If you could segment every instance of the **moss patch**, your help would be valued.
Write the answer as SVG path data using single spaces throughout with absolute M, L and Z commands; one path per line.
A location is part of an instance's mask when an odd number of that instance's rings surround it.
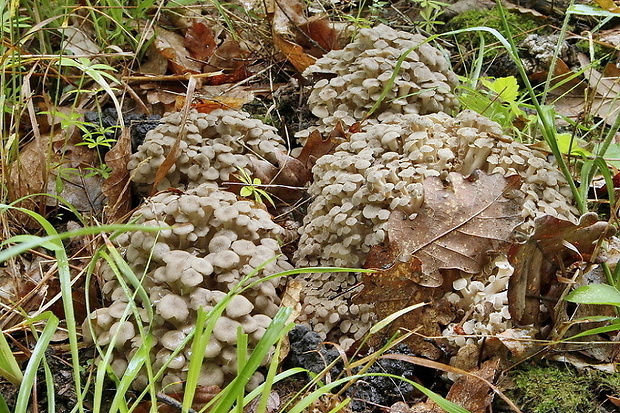
M 445 26 L 447 31 L 482 26 L 495 29 L 506 38 L 510 37 L 504 29 L 500 12 L 497 8 L 488 10 L 470 10 L 455 17 Z M 535 31 L 541 27 L 541 21 L 533 17 L 508 11 L 505 11 L 506 18 L 512 35 L 518 42 L 526 32 Z M 467 32 L 456 35 L 457 42 L 466 47 L 466 51 L 480 46 L 480 37 L 478 33 L 481 33 L 487 46 L 498 41 L 496 37 L 487 32 L 479 31 L 481 32 Z M 539 31 L 540 35 L 544 32 Z
M 564 365 L 529 366 L 519 370 L 510 371 L 509 376 L 513 383 L 513 388 L 507 392 L 510 398 L 524 411 L 532 413 L 592 413 L 600 411 L 600 406 L 607 404 L 609 408 L 613 407 L 606 400 L 606 395 L 618 395 L 620 391 L 620 374 L 608 374 L 596 371 L 588 372 L 576 372 L 571 368 Z

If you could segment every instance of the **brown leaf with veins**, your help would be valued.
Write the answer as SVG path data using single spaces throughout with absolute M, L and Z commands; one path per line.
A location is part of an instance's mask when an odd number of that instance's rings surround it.
M 446 397 L 446 399 L 457 404 L 472 413 L 484 413 L 488 411 L 493 400 L 494 393 L 485 382 L 470 376 L 464 375 L 458 378 L 451 387 Z M 492 383 L 495 382 L 495 378 L 499 375 L 500 363 L 500 358 L 496 357 L 486 361 L 477 369 L 470 372 L 474 375 Z
M 319 57 L 328 51 L 340 49 L 339 44 L 340 32 L 335 28 L 335 24 L 331 22 L 327 16 L 316 15 L 310 18 L 304 23 L 298 26 L 301 32 L 296 35 L 296 42 L 307 50 L 314 56 Z M 317 45 L 320 50 L 315 51 Z
M 364 287 L 361 293 L 354 298 L 353 302 L 357 304 L 365 304 L 370 303 L 374 305 L 373 309 L 379 321 L 406 307 L 425 302 L 430 304 L 407 312 L 378 333 L 372 336 L 368 344 L 372 346 L 379 346 L 396 331 L 400 329 L 408 330 L 415 330 L 416 334 L 410 336 L 405 342 L 414 353 L 427 358 L 435 360 L 439 359 L 443 354 L 442 350 L 425 338 L 441 336 L 442 327 L 448 324 L 454 320 L 455 315 L 449 302 L 444 297 L 447 292 L 451 290 L 452 281 L 460 277 L 459 271 L 448 271 L 446 277 L 448 281 L 443 286 L 436 288 L 422 286 L 411 277 L 413 272 L 408 263 L 396 261 L 396 265 L 389 245 L 384 246 L 379 245 L 372 248 L 365 263 L 364 268 L 375 268 L 390 267 L 374 273 L 362 273 L 362 282 Z
M 521 213 L 522 199 L 514 190 L 519 188 L 521 181 L 519 175 L 506 178 L 499 174 L 487 175 L 481 172 L 469 178 L 465 178 L 460 174 L 453 172 L 447 176 L 452 185 L 447 188 L 439 177 L 429 177 L 424 182 L 424 203 L 414 218 L 410 219 L 404 211 L 396 210 L 391 213 L 388 222 L 388 238 L 400 261 L 408 262 L 412 270 L 418 270 L 418 283 L 423 286 L 438 287 L 444 282 L 439 269 L 458 269 L 468 273 L 478 273 L 487 261 L 489 252 L 498 252 L 509 247 L 510 237 L 515 227 L 522 222 Z
M 508 298 L 511 317 L 517 324 L 526 325 L 538 322 L 541 300 L 544 296 L 546 302 L 557 299 L 562 291 L 552 291 L 554 284 L 557 284 L 556 271 L 560 268 L 565 268 L 578 261 L 589 261 L 598 241 L 611 236 L 616 232 L 615 228 L 606 222 L 598 220 L 596 213 L 587 213 L 582 216 L 578 224 L 548 215 L 536 219 L 534 233 L 525 244 L 514 245 L 509 252 L 509 261 L 514 267 L 514 272 L 509 281 Z
M 308 170 L 311 170 L 318 159 L 322 156 L 331 152 L 341 143 L 345 140 L 348 135 L 343 129 L 342 123 L 339 121 L 327 138 L 324 139 L 320 132 L 316 130 L 312 131 L 297 158 L 300 161 L 305 165 Z
M 388 243 L 372 247 L 368 255 L 364 267 L 378 269 L 378 273 L 362 274 L 363 290 L 353 301 L 357 303 L 372 303 L 378 318 L 382 319 L 410 305 L 426 302 L 430 304 L 407 313 L 392 323 L 385 333 L 389 334 L 399 328 L 417 331 L 418 335 L 413 335 L 406 341 L 414 352 L 428 358 L 437 359 L 442 355 L 441 350 L 423 337 L 441 336 L 442 327 L 453 321 L 455 315 L 450 304 L 444 297 L 447 292 L 452 290 L 452 281 L 462 277 L 460 270 L 473 273 L 481 271 L 482 267 L 488 260 L 489 253 L 507 249 L 512 231 L 521 221 L 520 212 L 522 200 L 514 191 L 521 184 L 518 176 L 508 177 L 478 173 L 468 179 L 457 173 L 451 173 L 448 178 L 452 185 L 445 188 L 442 180 L 435 177 L 427 178 L 423 183 L 425 200 L 415 217 L 411 221 L 403 211 L 393 211 L 388 220 Z

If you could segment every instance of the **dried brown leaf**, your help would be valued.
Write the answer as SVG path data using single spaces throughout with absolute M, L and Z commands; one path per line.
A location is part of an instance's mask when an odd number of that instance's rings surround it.
M 194 103 L 192 106 L 200 113 L 209 113 L 217 109 L 239 109 L 245 104 L 249 102 L 245 99 L 222 96 L 215 99 L 200 99 L 198 103 Z
M 413 304 L 428 302 L 432 304 L 407 313 L 391 324 L 388 334 L 396 328 L 417 329 L 419 334 L 425 336 L 440 336 L 441 326 L 453 321 L 454 314 L 449 303 L 443 298 L 446 292 L 451 291 L 452 282 L 462 276 L 459 270 L 473 273 L 479 272 L 488 259 L 489 252 L 496 252 L 509 247 L 509 239 L 515 226 L 520 223 L 521 198 L 512 194 L 521 181 L 518 176 L 506 178 L 500 175 L 477 174 L 477 178 L 466 179 L 458 173 L 451 173 L 448 178 L 452 186 L 445 188 L 442 179 L 431 177 L 424 181 L 425 202 L 411 221 L 403 211 L 392 211 L 388 223 L 388 240 L 386 244 L 373 247 L 369 253 L 364 267 L 378 269 L 378 273 L 361 275 L 364 288 L 355 301 L 361 303 L 373 303 L 377 314 L 380 319 Z M 419 354 L 436 359 L 442 354 L 433 344 L 414 335 L 410 337 L 408 344 Z
M 583 74 L 585 81 L 580 82 L 573 72 L 559 59 L 556 68 L 556 82 L 563 82 L 571 76 L 574 76 L 570 81 L 555 88 L 550 94 L 550 98 L 555 98 L 554 107 L 557 113 L 569 118 L 577 120 L 587 114 L 593 115 L 601 118 L 609 125 L 614 123 L 618 115 L 617 95 L 620 91 L 620 83 L 618 75 L 618 70 L 614 70 L 612 66 L 608 67 L 603 74 L 592 67 L 586 55 L 579 54 L 578 59 L 583 69 Z
M 500 365 L 500 358 L 497 357 L 493 359 L 485 361 L 479 368 L 470 372 L 474 376 L 465 375 L 458 378 L 451 387 L 446 397 L 446 399 L 457 404 L 472 413 L 483 413 L 487 412 L 493 399 L 494 394 L 487 384 L 479 378 L 481 378 L 492 383 L 497 375 Z
M 620 92 L 620 83 L 618 82 L 618 78 L 612 78 L 603 76 L 603 74 L 597 70 L 593 68 L 592 64 L 587 56 L 582 53 L 578 53 L 577 56 L 579 63 L 584 71 L 584 75 L 590 86 L 599 96 L 603 97 L 616 98 Z
M 362 282 L 364 286 L 362 292 L 353 299 L 354 303 L 363 304 L 373 303 L 374 311 L 380 320 L 402 309 L 415 304 L 426 302 L 430 304 L 408 312 L 393 322 L 379 334 L 373 335 L 371 345 L 379 344 L 399 329 L 415 330 L 417 334 L 410 336 L 405 342 L 415 354 L 419 354 L 430 359 L 438 359 L 443 355 L 442 351 L 425 337 L 436 337 L 441 335 L 441 325 L 446 325 L 453 321 L 455 315 L 450 304 L 444 297 L 451 288 L 452 280 L 461 276 L 454 270 L 447 275 L 448 281 L 443 286 L 435 288 L 421 286 L 417 281 L 416 274 L 420 269 L 410 267 L 410 263 L 397 261 L 389 245 L 374 246 L 369 253 L 364 267 L 380 269 L 375 273 L 362 273 Z
M 400 261 L 407 262 L 413 271 L 419 268 L 419 285 L 434 287 L 440 286 L 443 281 L 439 269 L 458 269 L 468 273 L 477 273 L 488 260 L 488 254 L 508 248 L 510 237 L 515 227 L 522 222 L 520 210 L 523 201 L 513 191 L 520 186 L 520 179 L 517 175 L 506 178 L 498 174 L 488 175 L 481 173 L 468 178 L 454 172 L 449 174 L 450 187 L 444 187 L 443 181 L 436 177 L 427 178 L 424 182 L 424 203 L 414 218 L 410 219 L 404 211 L 396 210 L 391 213 L 388 223 L 388 238 Z
M 186 32 L 184 41 L 184 45 L 191 54 L 194 59 L 205 61 L 212 55 L 216 48 L 216 44 L 213 30 L 202 21 L 194 20 Z
M 594 0 L 600 7 L 604 9 L 613 13 L 620 13 L 620 6 L 619 8 L 613 0 Z
M 303 163 L 309 171 L 321 156 L 325 155 L 333 151 L 337 145 L 341 143 L 346 135 L 342 127 L 342 123 L 338 122 L 336 126 L 328 138 L 323 138 L 320 132 L 316 130 L 311 132 L 297 159 Z
M 131 195 L 130 174 L 127 168 L 127 164 L 131 154 L 131 149 L 130 128 L 125 127 L 122 132 L 116 144 L 105 156 L 105 161 L 112 171 L 108 178 L 104 181 L 102 190 L 108 201 L 104 211 L 108 222 L 116 222 L 121 220 L 131 209 Z
M 292 157 L 285 152 L 281 151 L 276 151 L 275 155 L 279 166 L 279 171 L 272 183 L 278 185 L 282 185 L 294 187 L 302 187 L 313 178 L 311 172 L 304 163 L 297 159 Z
M 232 38 L 227 38 L 218 46 L 216 52 L 209 59 L 208 64 L 205 68 L 205 72 L 213 72 L 221 70 L 231 71 L 237 73 L 241 73 L 240 69 L 247 71 L 247 67 L 249 63 L 250 52 L 241 46 L 238 41 Z M 230 82 L 235 82 L 242 79 L 233 80 Z M 212 83 L 210 84 L 220 84 L 224 82 Z
M 286 58 L 295 68 L 298 72 L 302 72 L 316 61 L 314 57 L 304 52 L 304 49 L 299 45 L 286 40 L 278 33 L 274 32 L 273 35 L 273 40 L 275 48 L 283 54 Z
M 176 74 L 197 73 L 201 73 L 202 69 L 202 64 L 190 58 L 190 52 L 185 48 L 183 36 L 173 32 L 158 27 L 155 29 L 156 35 L 154 44 L 157 51 L 168 60 L 170 69 Z
M 296 0 L 266 0 L 266 11 L 271 23 L 272 28 L 275 33 L 282 34 L 290 34 L 294 32 L 293 26 L 303 24 L 306 20 L 304 13 L 305 8 L 303 2 Z
M 21 150 L 15 162 L 11 164 L 9 179 L 9 199 L 13 201 L 31 194 L 43 193 L 46 186 L 47 162 L 45 154 L 47 150 L 47 145 L 39 140 L 35 140 L 25 145 Z M 32 199 L 27 202 L 30 204 L 36 201 Z
M 597 241 L 612 236 L 615 232 L 615 228 L 606 222 L 600 221 L 595 213 L 587 213 L 582 216 L 578 224 L 548 215 L 537 219 L 535 223 L 535 229 L 533 234 L 526 243 L 515 245 L 509 250 L 509 259 L 514 268 L 514 272 L 509 283 L 508 295 L 511 318 L 518 324 L 525 325 L 538 322 L 541 301 L 539 297 L 553 298 L 548 294 L 556 279 L 556 271 L 560 265 L 567 267 L 578 261 L 589 261 L 596 245 Z
M 318 15 L 310 18 L 304 23 L 298 26 L 302 33 L 297 35 L 296 42 L 303 47 L 309 50 L 312 55 L 316 56 L 320 56 L 326 52 L 339 49 L 339 45 L 340 31 L 336 29 L 335 24 L 331 22 L 327 16 L 322 16 Z M 322 50 L 311 50 L 316 48 L 313 43 L 314 41 Z

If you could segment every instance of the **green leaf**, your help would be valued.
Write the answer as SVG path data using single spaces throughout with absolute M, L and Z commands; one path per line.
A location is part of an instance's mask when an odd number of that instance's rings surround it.
M 49 348 L 49 344 L 59 324 L 59 319 L 52 313 L 48 311 L 40 315 L 41 318 L 47 318 L 47 323 L 38 339 L 27 364 L 25 371 L 22 385 L 20 387 L 15 405 L 15 413 L 26 413 L 29 406 L 29 401 L 35 381 L 37 371 L 41 362 L 45 355 L 45 351 Z
M 567 301 L 584 304 L 596 304 L 620 306 L 620 291 L 616 288 L 610 285 L 604 284 L 594 284 L 581 287 L 571 292 L 566 298 Z
M 610 144 L 605 153 L 604 157 L 607 163 L 617 168 L 620 168 L 620 144 L 616 143 L 611 143 L 613 144 Z
M 21 235 L 16 235 L 8 239 L 3 243 L 14 243 L 33 242 L 37 243 L 42 247 L 52 251 L 58 251 L 62 249 L 62 246 L 58 245 L 55 240 L 45 240 L 41 237 L 33 235 L 23 234 L 19 234 Z
M 586 143 L 583 140 L 575 138 L 569 133 L 562 133 L 556 135 L 559 150 L 563 154 L 568 155 L 570 151 L 570 155 L 582 156 L 585 157 L 592 156 L 592 153 L 585 149 L 580 146 Z
M 584 331 L 569 338 L 566 340 L 573 340 L 577 338 L 598 334 L 620 330 L 620 323 L 615 323 L 610 325 L 591 329 Z
M 2 395 L 0 393 L 0 413 L 10 413 L 10 411 L 6 402 Z
M 514 76 L 505 77 L 497 78 L 491 82 L 487 79 L 481 79 L 484 86 L 485 86 L 494 92 L 503 100 L 507 102 L 516 102 L 519 94 L 519 86 L 517 81 Z
M 252 187 L 247 186 L 243 186 L 240 191 L 240 195 L 243 197 L 248 197 L 252 195 Z

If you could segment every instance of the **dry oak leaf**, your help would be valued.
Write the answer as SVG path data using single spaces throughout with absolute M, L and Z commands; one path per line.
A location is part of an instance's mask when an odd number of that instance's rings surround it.
M 451 185 L 445 188 L 443 180 L 435 177 L 427 178 L 424 182 L 424 202 L 415 217 L 411 219 L 401 211 L 391 212 L 388 222 L 388 243 L 371 248 L 363 267 L 379 269 L 378 273 L 362 274 L 363 290 L 353 301 L 357 303 L 373 303 L 378 318 L 382 319 L 410 305 L 426 302 L 431 304 L 406 313 L 390 325 L 384 334 L 389 334 L 399 328 L 414 330 L 418 333 L 409 337 L 406 342 L 415 353 L 430 359 L 439 359 L 443 351 L 424 337 L 441 337 L 441 327 L 453 321 L 455 315 L 449 303 L 444 297 L 447 292 L 452 290 L 452 282 L 462 276 L 459 270 L 475 273 L 479 272 L 488 259 L 488 253 L 492 251 L 498 252 L 509 245 L 509 239 L 515 226 L 521 222 L 520 216 L 522 200 L 516 190 L 520 185 L 520 176 L 505 178 L 500 175 L 490 175 L 475 173 L 468 179 L 457 173 L 452 173 L 447 177 Z
M 404 308 L 424 302 L 429 304 L 409 311 L 400 317 L 379 333 L 372 336 L 369 345 L 381 345 L 384 339 L 389 338 L 397 329 L 415 330 L 416 334 L 409 337 L 405 342 L 414 353 L 433 360 L 439 359 L 444 353 L 433 342 L 425 338 L 441 336 L 442 327 L 453 321 L 455 314 L 449 302 L 444 297 L 447 292 L 451 291 L 452 281 L 460 277 L 459 271 L 448 271 L 444 285 L 437 287 L 426 287 L 419 284 L 419 268 L 412 267 L 410 262 L 402 262 L 398 260 L 395 250 L 388 244 L 372 247 L 368 255 L 364 267 L 378 269 L 377 273 L 362 273 L 363 291 L 353 299 L 354 303 L 361 304 L 371 303 L 379 321 Z
M 484 413 L 488 411 L 493 400 L 494 394 L 487 384 L 481 380 L 468 375 L 463 375 L 458 378 L 451 387 L 446 397 L 446 399 L 457 404 L 472 413 Z M 486 361 L 477 369 L 470 372 L 474 375 L 493 383 L 499 374 L 500 364 L 500 358 L 496 357 Z
M 541 296 L 547 301 L 554 298 L 550 295 L 559 296 L 561 292 L 556 289 L 555 294 L 549 295 L 555 280 L 556 284 L 556 270 L 561 267 L 565 268 L 578 261 L 589 261 L 598 241 L 613 236 L 616 231 L 613 226 L 606 222 L 599 221 L 596 213 L 585 213 L 580 219 L 578 224 L 548 215 L 536 219 L 534 232 L 526 243 L 515 245 L 510 249 L 508 257 L 514 268 L 514 272 L 509 281 L 508 296 L 510 314 L 513 321 L 521 325 L 536 323 L 540 312 Z
M 390 214 L 388 225 L 388 237 L 390 244 L 395 250 L 399 261 L 408 262 L 412 270 L 418 270 L 419 284 L 428 287 L 438 287 L 444 282 L 439 269 L 458 269 L 468 273 L 478 273 L 487 262 L 490 254 L 500 252 L 509 247 L 511 235 L 515 227 L 521 223 L 522 196 L 518 189 L 521 183 L 520 177 L 515 175 L 505 178 L 500 174 L 488 175 L 481 172 L 476 172 L 467 178 L 458 173 L 453 172 L 448 175 L 449 186 L 445 188 L 444 181 L 436 177 L 429 177 L 424 182 L 424 204 L 411 220 L 404 211 L 396 210 Z

